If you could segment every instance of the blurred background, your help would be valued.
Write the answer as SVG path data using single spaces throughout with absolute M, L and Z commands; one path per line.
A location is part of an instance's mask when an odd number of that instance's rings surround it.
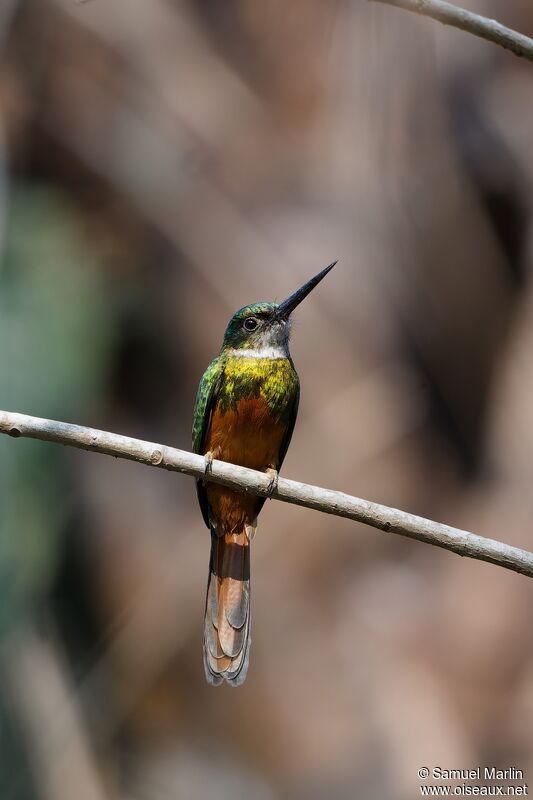
M 533 427 L 531 423 L 532 355 L 533 66 L 490 44 L 403 11 L 356 0 L 234 0 L 90 0 L 2 0 L 0 7 L 0 408 L 98 427 L 188 449 L 196 387 L 234 309 L 260 299 L 281 299 L 335 258 L 340 264 L 297 313 L 291 350 L 303 384 L 300 414 L 283 472 L 285 476 L 353 493 L 532 550 Z M 202 630 L 209 543 L 191 478 L 42 443 L 0 440 L 0 800 L 175 800 L 199 798 L 407 800 L 419 794 L 418 768 L 518 767 L 533 777 L 533 594 L 531 581 L 512 573 L 332 517 L 279 503 L 266 503 L 253 548 L 253 641 L 249 676 L 242 689 L 211 689 L 202 675 Z M 525 0 L 464 0 L 467 6 L 533 36 L 533 7 Z

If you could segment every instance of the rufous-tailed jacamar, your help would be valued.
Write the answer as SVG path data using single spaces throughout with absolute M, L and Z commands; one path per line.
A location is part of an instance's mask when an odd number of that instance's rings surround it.
M 299 379 L 289 352 L 290 317 L 292 312 L 333 267 L 335 262 L 319 273 L 281 303 L 259 302 L 242 308 L 235 313 L 228 324 L 219 356 L 210 363 L 201 379 L 195 403 L 193 426 L 193 450 L 206 456 L 206 475 L 213 458 L 269 473 L 273 490 L 293 432 L 299 403 Z M 197 492 L 204 520 L 211 533 L 211 553 L 205 612 L 204 643 L 204 663 L 207 680 L 211 685 L 219 685 L 225 680 L 234 687 L 243 683 L 248 669 L 250 642 L 250 543 L 256 528 L 257 517 L 266 499 L 244 493 L 238 493 L 216 483 L 197 480 Z

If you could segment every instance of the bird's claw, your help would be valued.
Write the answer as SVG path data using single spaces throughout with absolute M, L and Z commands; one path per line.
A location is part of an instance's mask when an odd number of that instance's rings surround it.
M 277 470 L 272 468 L 267 468 L 266 473 L 270 479 L 267 491 L 267 497 L 271 499 L 274 493 L 277 491 L 279 479 L 279 474 Z
M 205 464 L 204 469 L 204 474 L 207 475 L 212 472 L 212 465 L 214 458 L 213 454 L 211 451 L 207 451 L 204 455 Z

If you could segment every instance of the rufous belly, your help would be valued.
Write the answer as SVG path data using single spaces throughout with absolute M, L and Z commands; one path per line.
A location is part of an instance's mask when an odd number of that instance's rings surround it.
M 226 461 L 257 470 L 264 471 L 268 468 L 278 469 L 279 463 L 279 453 L 286 430 L 286 424 L 273 418 L 264 399 L 259 396 L 238 400 L 235 407 L 222 414 L 219 408 L 215 408 L 206 440 L 205 449 L 211 452 L 215 459 Z M 245 524 L 255 525 L 255 520 L 260 499 L 247 494 L 234 492 L 220 485 L 209 483 L 206 488 L 211 517 L 220 533 L 230 533 L 242 531 Z

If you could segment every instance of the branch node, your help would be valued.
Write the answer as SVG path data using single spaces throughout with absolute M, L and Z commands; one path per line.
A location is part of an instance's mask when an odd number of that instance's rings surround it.
M 154 449 L 151 454 L 150 457 L 150 462 L 155 466 L 160 465 L 163 459 L 163 455 L 160 449 Z

